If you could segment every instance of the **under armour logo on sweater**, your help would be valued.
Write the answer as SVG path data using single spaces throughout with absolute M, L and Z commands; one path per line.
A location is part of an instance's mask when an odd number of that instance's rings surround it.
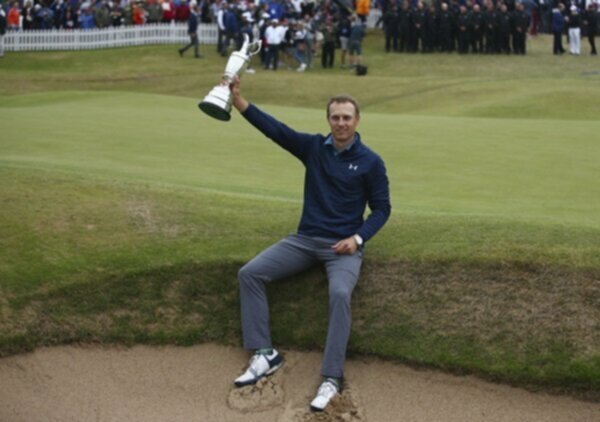
M 358 165 L 349 164 L 349 165 L 348 169 L 351 170 L 357 171 L 358 167 Z

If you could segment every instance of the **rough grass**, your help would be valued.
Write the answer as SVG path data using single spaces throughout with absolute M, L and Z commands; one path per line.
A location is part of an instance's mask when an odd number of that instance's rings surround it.
M 594 400 L 600 399 L 600 366 L 594 346 L 600 343 L 598 324 L 600 318 L 598 272 L 546 267 L 529 267 L 508 263 L 493 266 L 456 263 L 372 262 L 367 263 L 354 297 L 354 324 L 350 347 L 350 353 L 369 354 L 461 373 L 474 373 L 501 381 L 571 393 Z M 233 280 L 242 262 L 224 264 L 192 264 L 155 268 L 146 271 L 85 281 L 49 291 L 42 289 L 24 296 L 4 298 L 0 345 L 3 354 L 30 350 L 38 346 L 77 342 L 171 344 L 187 345 L 209 341 L 240 344 L 238 291 Z M 312 349 L 321 347 L 326 330 L 327 306 L 326 278 L 323 271 L 315 270 L 270 287 L 273 334 L 277 342 L 298 348 Z

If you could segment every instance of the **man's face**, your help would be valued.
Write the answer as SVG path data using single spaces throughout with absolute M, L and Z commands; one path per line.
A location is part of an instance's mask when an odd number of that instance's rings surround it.
M 334 141 L 342 144 L 351 143 L 354 138 L 355 134 L 360 118 L 356 113 L 354 105 L 350 102 L 339 103 L 335 102 L 329 106 L 329 115 L 328 120 Z

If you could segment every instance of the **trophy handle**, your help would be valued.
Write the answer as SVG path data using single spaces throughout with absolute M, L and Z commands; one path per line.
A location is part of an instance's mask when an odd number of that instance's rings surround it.
M 248 34 L 244 33 L 243 36 L 244 41 L 240 50 L 240 52 L 250 57 L 259 53 L 261 49 L 262 43 L 262 41 L 260 40 L 255 41 L 251 43 L 249 42 L 249 38 Z
M 248 34 L 244 33 L 243 36 L 243 38 L 244 40 L 240 50 L 243 54 L 248 54 L 249 46 L 249 38 Z
M 249 47 L 249 55 L 252 56 L 258 54 L 261 50 L 262 44 L 262 40 L 256 40 L 258 41 L 254 41 Z

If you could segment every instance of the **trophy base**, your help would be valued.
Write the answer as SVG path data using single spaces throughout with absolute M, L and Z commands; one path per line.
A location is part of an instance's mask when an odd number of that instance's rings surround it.
M 222 121 L 229 121 L 231 118 L 231 114 L 222 108 L 215 104 L 207 101 L 203 101 L 198 104 L 198 106 L 203 112 L 212 117 Z

